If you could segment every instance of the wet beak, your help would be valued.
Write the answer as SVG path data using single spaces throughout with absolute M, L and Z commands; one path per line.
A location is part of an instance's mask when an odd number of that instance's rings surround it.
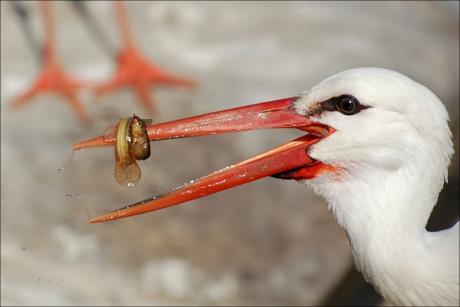
M 297 113 L 294 106 L 297 97 L 284 99 L 256 104 L 222 111 L 149 126 L 147 128 L 150 141 L 176 138 L 209 135 L 268 128 L 296 128 L 310 133 L 262 154 L 223 169 L 179 187 L 164 195 L 145 200 L 91 219 L 91 223 L 103 222 L 140 214 L 179 204 L 269 176 L 288 179 L 311 179 L 329 167 L 308 157 L 308 148 L 322 138 L 333 133 L 333 129 L 313 122 L 307 117 Z M 114 129 L 110 129 L 105 135 L 73 145 L 73 149 L 111 145 L 114 141 Z
M 294 104 L 298 97 L 289 98 L 255 104 L 201 115 L 148 126 L 147 130 L 150 141 L 154 141 L 177 138 L 211 135 L 268 128 L 300 128 L 310 125 L 310 120 L 307 118 L 298 114 L 294 108 Z M 73 145 L 71 149 L 76 150 L 93 147 L 109 146 L 114 144 L 115 138 L 116 124 L 107 129 L 104 135 L 80 142 Z

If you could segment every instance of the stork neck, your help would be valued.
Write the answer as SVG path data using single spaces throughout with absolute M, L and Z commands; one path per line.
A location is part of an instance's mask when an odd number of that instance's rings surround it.
M 352 183 L 337 188 L 343 191 L 338 193 L 333 198 L 328 200 L 339 222 L 350 234 L 355 231 L 361 234 L 364 230 L 371 235 L 381 235 L 398 234 L 398 237 L 406 236 L 417 236 L 425 232 L 425 227 L 436 200 L 431 191 L 430 183 L 418 176 L 413 177 L 402 172 L 386 173 L 374 172 L 372 176 L 367 176 L 361 180 L 354 179 Z
M 329 180 L 327 188 L 334 191 L 329 193 L 322 193 L 326 198 L 339 223 L 347 233 L 357 268 L 380 289 L 391 285 L 398 285 L 400 277 L 398 272 L 402 271 L 399 259 L 414 259 L 426 253 L 428 247 L 426 225 L 442 185 L 436 176 L 425 174 L 426 170 L 422 170 L 414 165 L 408 165 L 403 168 L 391 171 L 360 169 L 359 173 L 348 174 L 351 177 L 331 184 L 336 185 L 331 189 Z M 416 271 L 426 269 L 412 267 Z M 417 266 L 419 262 L 410 265 Z

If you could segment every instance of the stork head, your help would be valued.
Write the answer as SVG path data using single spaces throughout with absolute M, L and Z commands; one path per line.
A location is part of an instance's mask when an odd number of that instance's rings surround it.
M 297 112 L 323 125 L 334 128 L 335 132 L 310 147 L 308 151 L 309 156 L 325 164 L 334 166 L 334 172 L 323 173 L 305 182 L 327 199 L 340 224 L 346 228 L 354 227 L 350 223 L 362 225 L 363 220 L 375 214 L 379 219 L 386 215 L 391 216 L 390 220 L 396 220 L 396 216 L 412 216 L 417 227 L 424 227 L 444 182 L 447 178 L 447 169 L 453 150 L 451 135 L 447 122 L 448 114 L 443 104 L 430 90 L 404 75 L 390 70 L 378 68 L 359 68 L 342 72 L 330 77 L 303 93 L 296 105 Z M 359 217 L 363 218 L 357 223 Z
M 432 160 L 445 172 L 452 153 L 451 134 L 447 124 L 448 116 L 445 108 L 438 98 L 428 89 L 405 76 L 390 70 L 378 68 L 358 68 L 339 73 L 325 80 L 303 93 L 296 103 L 296 112 L 310 118 L 314 121 L 333 128 L 336 132 L 325 138 L 310 148 L 309 155 L 320 161 L 337 166 L 348 171 L 372 168 L 384 170 L 395 170 L 420 156 L 420 151 L 430 152 Z
M 356 184 L 368 186 L 372 179 L 386 173 L 396 173 L 405 168 L 425 168 L 421 174 L 426 174 L 428 169 L 434 171 L 435 183 L 433 194 L 441 188 L 453 150 L 450 131 L 447 124 L 448 115 L 443 105 L 431 91 L 407 77 L 393 71 L 377 68 L 360 68 L 342 72 L 327 79 L 296 97 L 252 105 L 149 126 L 147 130 L 151 141 L 172 138 L 196 136 L 265 128 L 296 128 L 302 130 L 306 135 L 268 152 L 199 179 L 191 184 L 185 185 L 161 197 L 146 200 L 93 219 L 93 223 L 160 209 L 204 196 L 267 176 L 289 179 L 305 180 L 332 202 L 346 194 L 352 193 L 349 188 Z M 108 135 L 74 145 L 74 149 L 112 144 L 114 137 Z

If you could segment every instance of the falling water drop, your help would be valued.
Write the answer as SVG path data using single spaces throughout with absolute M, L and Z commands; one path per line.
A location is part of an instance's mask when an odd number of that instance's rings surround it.
M 133 187 L 136 185 L 134 183 L 130 182 L 126 185 L 129 187 Z
M 74 152 L 76 151 L 73 150 L 70 156 L 67 161 L 66 161 L 62 167 L 57 168 L 57 173 L 63 173 L 63 172 L 68 165 L 72 162 L 74 156 Z
M 67 200 L 71 199 L 72 197 L 72 195 L 70 194 L 66 194 L 65 197 Z

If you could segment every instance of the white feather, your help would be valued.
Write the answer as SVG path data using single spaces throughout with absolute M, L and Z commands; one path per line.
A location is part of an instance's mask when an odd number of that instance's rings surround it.
M 338 222 L 347 231 L 356 266 L 386 299 L 392 303 L 400 305 L 459 305 L 459 223 L 447 230 L 432 233 L 425 230 L 426 224 L 447 176 L 447 170 L 453 151 L 452 137 L 447 123 L 448 115 L 443 103 L 428 89 L 405 76 L 393 71 L 377 68 L 359 68 L 342 72 L 329 78 L 302 94 L 296 105 L 299 114 L 306 114 L 320 102 L 332 97 L 348 94 L 356 97 L 361 103 L 370 107 L 357 114 L 349 116 L 336 112 L 326 112 L 316 117 L 316 121 L 335 128 L 336 132 L 311 147 L 308 155 L 322 162 L 336 166 L 340 171 L 336 174 L 326 174 L 305 182 L 326 199 Z

